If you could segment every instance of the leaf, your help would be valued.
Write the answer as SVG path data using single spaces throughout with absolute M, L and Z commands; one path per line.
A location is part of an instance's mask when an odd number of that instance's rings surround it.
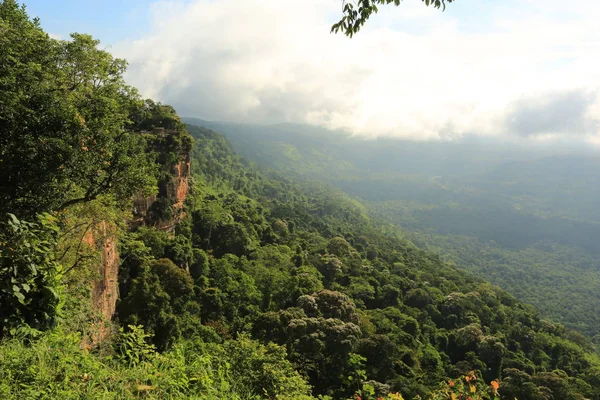
M 8 213 L 8 215 L 13 225 L 17 226 L 21 223 L 20 222 L 14 214 L 10 213 Z
M 53 287 L 47 286 L 46 289 L 52 294 L 53 298 L 55 301 L 59 299 L 58 293 L 56 291 Z
M 18 292 L 14 292 L 15 298 L 16 296 L 18 300 L 21 304 L 25 305 L 25 297 L 22 293 Z

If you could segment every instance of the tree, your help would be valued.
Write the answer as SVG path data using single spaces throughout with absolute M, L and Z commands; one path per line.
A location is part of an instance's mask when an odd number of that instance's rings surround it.
M 226 354 L 231 361 L 231 372 L 238 386 L 249 389 L 248 397 L 256 398 L 281 399 L 309 399 L 310 387 L 287 359 L 286 348 L 272 343 L 264 345 L 251 339 L 245 334 L 241 334 L 238 339 L 226 342 L 224 346 Z
M 331 255 L 327 255 L 322 257 L 318 265 L 319 271 L 323 274 L 324 280 L 324 285 L 329 288 L 332 284 L 337 276 L 342 273 L 342 262 L 336 257 Z
M 373 14 L 378 12 L 378 6 L 392 4 L 396 6 L 400 6 L 401 0 L 358 0 L 354 3 L 349 1 L 342 0 L 343 13 L 343 17 L 335 24 L 331 27 L 331 32 L 337 33 L 340 31 L 350 38 L 357 33 L 370 17 Z M 427 7 L 431 5 L 437 8 L 445 9 L 446 3 L 450 3 L 456 0 L 422 0 Z
M 153 260 L 133 282 L 127 296 L 122 301 L 119 306 L 119 316 L 126 325 L 135 325 L 142 324 L 148 331 L 154 335 L 154 343 L 160 351 L 167 348 L 181 335 L 181 330 L 185 323 L 186 310 L 193 299 L 193 291 L 194 287 L 192 277 L 184 270 L 178 267 L 171 261 L 167 259 Z
M 350 322 L 346 323 L 338 319 L 318 317 L 293 319 L 288 326 L 288 351 L 291 359 L 308 377 L 316 393 L 330 393 L 342 385 L 343 376 L 339 373 L 347 364 L 352 351 L 357 344 L 361 334 L 360 328 L 355 324 Z
M 72 34 L 71 40 L 61 41 L 50 38 L 41 28 L 37 20 L 30 20 L 24 9 L 12 0 L 0 2 L 0 117 L 0 172 L 0 212 L 11 212 L 19 216 L 32 216 L 39 212 L 57 210 L 110 195 L 119 200 L 129 200 L 134 193 L 149 192 L 156 186 L 156 166 L 152 154 L 146 151 L 145 136 L 128 129 L 132 111 L 144 105 L 136 90 L 125 84 L 123 74 L 126 68 L 126 61 L 112 57 L 108 52 L 98 49 L 99 42 L 88 35 Z

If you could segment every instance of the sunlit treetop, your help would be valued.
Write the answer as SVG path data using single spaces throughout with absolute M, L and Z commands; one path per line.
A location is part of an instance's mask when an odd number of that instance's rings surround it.
M 342 0 L 343 17 L 337 23 L 332 26 L 331 32 L 336 33 L 340 31 L 350 38 L 357 33 L 370 17 L 374 13 L 378 13 L 378 6 L 392 4 L 396 6 L 400 6 L 401 0 L 362 0 L 350 1 Z M 432 6 L 439 9 L 445 10 L 446 4 L 457 0 L 422 0 L 426 6 Z

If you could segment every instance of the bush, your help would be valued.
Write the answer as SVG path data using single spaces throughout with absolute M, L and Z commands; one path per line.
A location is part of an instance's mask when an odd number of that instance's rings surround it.
M 38 222 L 29 222 L 17 219 L 13 214 L 8 214 L 8 221 L 0 227 L 0 305 L 0 337 L 20 333 L 35 334 L 35 330 L 43 330 L 56 325 L 59 301 L 58 295 L 61 266 L 53 257 L 59 230 L 53 218 L 49 214 L 38 215 Z
M 270 398 L 285 399 L 308 399 L 308 386 L 285 359 L 285 351 L 280 347 L 272 345 L 264 346 L 247 338 L 224 345 L 208 344 L 201 341 L 183 341 L 176 344 L 173 349 L 162 354 L 157 353 L 147 346 L 146 333 L 133 326 L 130 332 L 123 334 L 115 347 L 121 350 L 115 353 L 107 348 L 103 354 L 94 354 L 80 350 L 81 336 L 57 331 L 41 335 L 40 339 L 28 345 L 18 339 L 10 339 L 0 344 L 0 396 L 5 400 L 15 400 L 35 398 L 55 399 L 121 399 L 141 398 L 164 399 L 198 399 L 215 400 L 219 399 L 246 400 L 263 398 L 267 392 Z M 126 357 L 119 356 L 125 350 Z

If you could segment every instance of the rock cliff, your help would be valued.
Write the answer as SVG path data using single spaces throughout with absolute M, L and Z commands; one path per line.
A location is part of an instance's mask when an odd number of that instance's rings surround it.
M 94 314 L 94 321 L 90 329 L 89 335 L 84 340 L 84 345 L 89 346 L 97 344 L 107 337 L 110 333 L 110 327 L 109 323 L 114 315 L 118 296 L 118 273 L 120 264 L 120 260 L 115 231 L 115 226 L 105 221 L 103 221 L 86 234 L 84 240 L 90 248 L 100 253 L 99 261 L 96 265 L 96 273 L 97 279 L 92 282 L 91 301 Z
M 129 223 L 131 230 L 143 225 L 156 227 L 162 230 L 171 232 L 184 215 L 184 205 L 189 193 L 189 181 L 191 168 L 189 150 L 177 149 L 176 153 L 170 147 L 170 140 L 164 140 L 174 135 L 178 131 L 160 129 L 156 129 L 151 133 L 161 139 L 154 144 L 154 150 L 161 154 L 168 154 L 168 157 L 160 157 L 163 162 L 161 163 L 162 175 L 158 185 L 158 194 L 153 196 L 139 196 L 134 199 L 133 219 Z
M 161 177 L 158 183 L 158 194 L 150 196 L 138 196 L 133 199 L 133 218 L 127 222 L 130 229 L 135 229 L 140 226 L 153 226 L 172 233 L 176 225 L 184 216 L 185 202 L 189 194 L 191 165 L 189 147 L 172 145 L 172 137 L 183 134 L 180 130 L 167 130 L 159 128 L 144 134 L 151 135 L 158 140 L 151 142 L 151 150 L 157 152 L 161 171 Z M 120 261 L 114 227 L 104 221 L 85 239 L 93 249 L 102 253 L 98 265 L 98 279 L 92 283 L 92 303 L 93 309 L 98 318 L 92 327 L 90 337 L 83 343 L 91 346 L 100 342 L 110 334 L 109 323 L 113 318 L 119 293 L 118 277 Z

